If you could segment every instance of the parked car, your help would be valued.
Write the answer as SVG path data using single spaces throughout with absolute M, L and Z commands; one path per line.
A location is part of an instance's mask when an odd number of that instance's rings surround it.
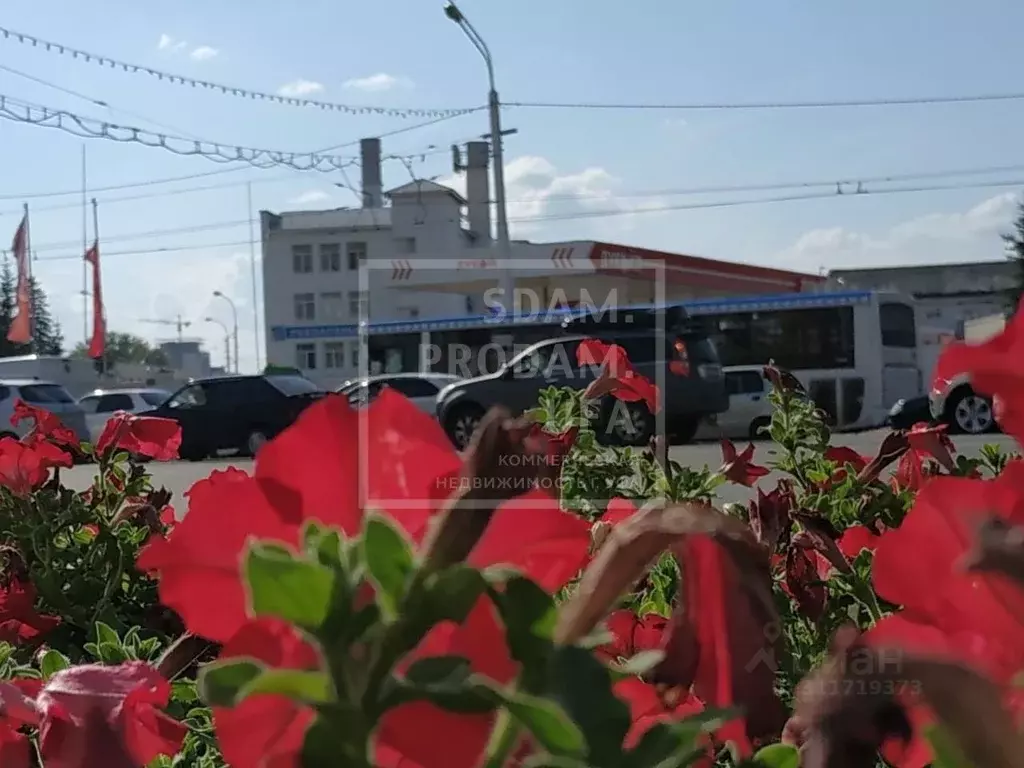
M 599 372 L 592 366 L 577 366 L 577 349 L 587 337 L 622 346 L 637 372 L 656 382 L 664 381 L 662 400 L 667 433 L 685 443 L 693 438 L 701 421 L 727 410 L 728 402 L 716 349 L 701 326 L 691 323 L 680 308 L 660 310 L 619 310 L 611 320 L 585 316 L 565 322 L 560 336 L 531 345 L 494 373 L 460 381 L 447 386 L 438 396 L 438 419 L 458 449 L 465 448 L 482 416 L 494 405 L 501 405 L 518 414 L 536 405 L 540 390 L 549 387 L 585 388 Z M 627 403 L 622 407 L 610 396 L 602 399 L 595 422 L 599 437 L 608 442 L 644 445 L 653 433 L 656 421 L 643 403 Z M 665 318 L 657 318 L 656 312 L 666 312 Z M 658 333 L 659 325 L 666 333 Z
M 409 398 L 419 409 L 432 415 L 436 414 L 437 396 L 444 387 L 460 380 L 458 376 L 436 373 L 399 373 L 372 376 L 362 380 L 350 381 L 336 391 L 345 396 L 353 406 L 362 406 L 372 401 L 384 387 L 389 387 Z
M 200 460 L 226 450 L 235 450 L 244 455 L 255 455 L 259 448 L 290 425 L 306 407 L 327 394 L 314 383 L 299 375 L 241 375 L 196 379 L 174 393 L 162 404 L 143 415 L 174 419 L 182 429 L 181 457 L 190 460 Z
M 971 387 L 967 373 L 953 377 L 943 388 L 929 392 L 929 409 L 932 416 L 936 421 L 948 424 L 951 432 L 967 434 L 982 434 L 998 429 L 992 399 L 974 392 Z
M 106 390 L 98 389 L 80 398 L 78 404 L 84 412 L 91 442 L 95 443 L 110 417 L 117 411 L 124 411 L 130 413 L 139 413 L 150 410 L 164 403 L 172 395 L 169 391 L 152 388 L 124 388 L 126 389 Z
M 16 428 L 11 422 L 15 404 L 19 399 L 53 413 L 68 427 L 75 431 L 82 441 L 89 441 L 90 437 L 84 411 L 62 385 L 53 382 L 35 379 L 0 379 L 0 438 L 5 436 L 21 438 L 34 426 L 28 421 L 22 421 Z
M 763 366 L 730 366 L 723 369 L 726 390 L 729 400 L 729 407 L 712 421 L 704 420 L 695 436 L 699 439 L 766 439 L 763 429 L 771 424 L 772 408 L 768 396 L 772 384 L 764 377 Z

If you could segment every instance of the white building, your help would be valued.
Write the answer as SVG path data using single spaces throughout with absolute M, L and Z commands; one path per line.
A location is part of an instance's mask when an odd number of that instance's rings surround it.
M 448 187 L 420 179 L 382 193 L 379 139 L 362 141 L 363 208 L 273 213 L 261 211 L 266 354 L 268 364 L 295 367 L 322 386 L 333 387 L 358 373 L 360 348 L 356 330 L 357 323 L 463 317 L 487 312 L 486 292 L 499 285 L 502 272 L 491 235 L 488 143 L 471 141 L 466 147 L 467 200 Z M 791 293 L 818 287 L 822 281 L 818 276 L 591 241 L 536 243 L 515 241 L 510 256 L 517 293 L 516 306 L 522 308 L 529 298 L 545 307 L 589 301 L 631 303 L 718 296 Z M 667 270 L 664 291 L 658 293 L 648 263 L 657 262 Z M 385 358 L 403 356 L 398 350 L 384 350 Z

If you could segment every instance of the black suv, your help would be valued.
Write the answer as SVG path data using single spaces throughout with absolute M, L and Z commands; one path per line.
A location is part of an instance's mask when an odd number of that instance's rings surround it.
M 540 390 L 551 386 L 583 389 L 596 378 L 597 369 L 577 365 L 577 351 L 582 340 L 592 338 L 623 347 L 636 371 L 657 384 L 661 367 L 665 390 L 661 393 L 667 434 L 684 443 L 692 439 L 701 421 L 728 410 L 728 399 L 718 355 L 703 326 L 688 319 L 679 307 L 664 309 L 663 334 L 659 333 L 655 310 L 622 310 L 614 321 L 582 316 L 568 321 L 548 340 L 532 345 L 494 373 L 460 381 L 444 388 L 438 396 L 437 417 L 456 447 L 465 448 L 482 415 L 493 405 L 503 405 L 518 414 L 536 405 Z M 608 442 L 640 445 L 648 443 L 656 422 L 643 403 L 628 403 L 625 415 L 608 396 L 601 400 L 595 428 Z
M 183 459 L 198 460 L 214 455 L 221 450 L 236 450 L 245 455 L 254 455 L 263 444 L 291 425 L 305 408 L 326 394 L 311 381 L 299 375 L 271 375 L 228 376 L 196 379 L 180 389 L 158 408 L 139 415 L 169 418 L 178 422 L 182 431 L 182 442 L 179 453 Z

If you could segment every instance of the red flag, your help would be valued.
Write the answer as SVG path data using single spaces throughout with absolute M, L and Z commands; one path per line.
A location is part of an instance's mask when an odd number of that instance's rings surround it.
M 85 261 L 92 265 L 93 288 L 92 293 L 93 323 L 93 330 L 88 349 L 89 358 L 98 359 L 103 357 L 105 350 L 105 320 L 103 310 L 98 244 L 97 240 L 92 247 L 84 254 Z
M 32 341 L 31 313 L 31 301 L 29 277 L 28 234 L 28 216 L 27 210 L 15 234 L 12 246 L 17 265 L 17 315 L 12 319 L 7 338 L 11 343 L 26 344 Z

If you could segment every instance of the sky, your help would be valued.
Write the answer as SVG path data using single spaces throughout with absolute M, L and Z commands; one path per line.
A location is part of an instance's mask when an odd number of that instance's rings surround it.
M 1024 181 L 1020 128 L 1024 121 L 1024 100 L 818 109 L 613 110 L 507 107 L 502 126 L 519 131 L 506 139 L 506 180 L 512 236 L 537 240 L 592 239 L 810 272 L 831 268 L 994 260 L 1004 257 L 1000 234 L 1010 229 Z M 653 0 L 631 6 L 609 0 L 520 0 L 514 4 L 465 0 L 459 5 L 493 52 L 499 93 L 504 102 L 723 104 L 873 100 L 1014 93 L 1021 90 L 1017 65 L 1024 4 L 1010 0 L 900 0 L 838 4 L 794 0 L 701 3 Z M 183 334 L 204 339 L 217 364 L 224 355 L 220 323 L 233 324 L 227 295 L 238 310 L 242 369 L 256 366 L 252 270 L 259 274 L 259 248 L 250 250 L 250 211 L 357 205 L 358 167 L 328 173 L 227 165 L 128 142 L 80 138 L 55 128 L 0 119 L 0 240 L 13 237 L 24 203 L 30 204 L 34 266 L 71 347 L 84 338 L 82 243 L 94 237 L 91 212 L 82 217 L 82 159 L 85 146 L 87 198 L 97 198 L 108 328 L 159 340 L 175 337 L 177 316 L 191 323 Z M 479 55 L 435 0 L 379 0 L 373 4 L 314 0 L 289 5 L 263 0 L 152 4 L 113 0 L 91 5 L 50 0 L 7 7 L 0 26 L 93 53 L 195 79 L 360 106 L 423 109 L 469 108 L 486 103 L 486 71 Z M 297 153 L 340 145 L 331 155 L 355 158 L 359 139 L 418 125 L 426 118 L 354 114 L 261 102 L 109 68 L 0 36 L 0 96 L 0 117 L 24 113 L 17 104 L 28 101 L 106 123 L 172 136 Z M 417 178 L 451 178 L 450 146 L 488 131 L 482 111 L 383 138 L 383 153 L 407 158 L 384 163 L 385 188 Z

